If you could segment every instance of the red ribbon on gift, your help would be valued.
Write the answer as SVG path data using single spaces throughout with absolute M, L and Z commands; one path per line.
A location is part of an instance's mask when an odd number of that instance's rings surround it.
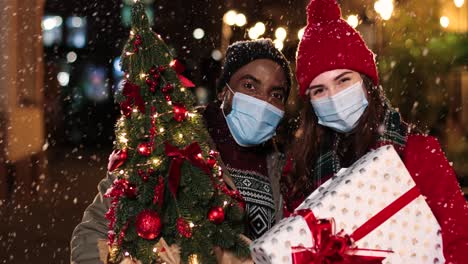
M 176 60 L 172 60 L 170 64 L 171 68 L 176 72 L 176 74 L 180 81 L 183 87 L 190 88 L 195 87 L 195 84 L 187 78 L 184 76 L 182 74 L 185 69 L 185 68 L 180 61 Z
M 128 81 L 126 81 L 123 88 L 122 94 L 127 97 L 125 101 L 121 103 L 121 109 L 126 117 L 130 115 L 132 110 L 131 107 L 134 104 L 141 113 L 145 113 L 145 104 L 143 99 L 140 93 L 140 87 Z
M 311 209 L 297 210 L 295 214 L 303 217 L 312 233 L 314 244 L 313 248 L 300 247 L 292 247 L 292 259 L 294 264 L 329 264 L 334 263 L 365 264 L 381 263 L 391 251 L 367 249 L 360 249 L 354 246 L 354 243 L 364 237 L 419 196 L 421 191 L 415 186 L 367 221 L 350 235 L 346 235 L 343 231 L 336 233 L 334 229 L 334 219 L 317 219 Z
M 201 156 L 202 151 L 198 143 L 194 142 L 188 146 L 184 149 L 180 149 L 167 142 L 165 144 L 165 154 L 169 157 L 173 157 L 170 165 L 168 183 L 169 189 L 174 196 L 176 196 L 180 181 L 181 173 L 181 167 L 185 159 L 205 172 L 209 175 L 211 174 L 211 170 L 204 160 Z

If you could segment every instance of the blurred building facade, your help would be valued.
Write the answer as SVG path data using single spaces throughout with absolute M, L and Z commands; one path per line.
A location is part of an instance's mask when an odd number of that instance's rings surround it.
M 6 198 L 11 189 L 13 180 L 18 185 L 26 186 L 26 189 L 34 188 L 33 183 L 42 175 L 45 161 L 42 149 L 45 141 L 44 112 L 43 106 L 44 98 L 44 81 L 42 35 L 41 24 L 44 7 L 44 0 L 30 0 L 28 1 L 4 1 L 0 10 L 0 39 L 0 56 L 2 61 L 0 69 L 0 183 L 0 199 Z M 24 191 L 24 195 L 29 195 L 30 191 Z

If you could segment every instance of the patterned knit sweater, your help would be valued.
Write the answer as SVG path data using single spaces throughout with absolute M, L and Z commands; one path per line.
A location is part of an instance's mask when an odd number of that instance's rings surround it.
M 259 237 L 273 226 L 275 222 L 275 202 L 267 165 L 267 158 L 273 149 L 270 145 L 266 144 L 256 147 L 242 147 L 237 144 L 233 138 L 218 104 L 209 104 L 204 113 L 204 117 L 210 134 L 219 153 L 234 183 L 246 202 L 246 236 L 251 239 L 255 239 Z

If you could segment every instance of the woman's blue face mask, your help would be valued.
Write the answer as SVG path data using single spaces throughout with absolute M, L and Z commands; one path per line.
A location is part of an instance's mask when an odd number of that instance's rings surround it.
M 224 100 L 221 106 L 221 109 L 225 117 L 230 131 L 237 144 L 246 147 L 258 145 L 268 140 L 274 136 L 277 127 L 284 115 L 284 112 L 271 104 L 251 96 L 238 92 L 234 92 L 228 84 L 226 84 L 227 88 L 234 94 L 231 112 L 226 116 L 224 113 Z
M 334 95 L 329 97 L 319 99 L 311 100 L 311 103 L 318 119 L 318 124 L 331 128 L 336 131 L 344 133 L 349 132 L 356 127 L 360 118 L 364 112 L 368 105 L 368 101 L 367 101 L 363 86 L 363 81 L 356 83 Z

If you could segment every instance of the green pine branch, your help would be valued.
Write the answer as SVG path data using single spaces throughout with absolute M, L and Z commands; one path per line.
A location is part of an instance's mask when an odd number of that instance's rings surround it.
M 170 244 L 178 244 L 181 248 L 181 256 L 184 263 L 189 261 L 190 256 L 196 255 L 200 263 L 216 263 L 213 251 L 214 246 L 233 251 L 237 256 L 244 257 L 248 255 L 248 246 L 238 236 L 244 231 L 243 212 L 236 201 L 216 188 L 223 181 L 218 178 L 218 167 L 213 168 L 210 175 L 187 160 L 183 161 L 180 169 L 181 177 L 178 191 L 175 197 L 169 190 L 168 185 L 172 158 L 165 155 L 165 146 L 167 142 L 180 149 L 184 149 L 193 142 L 197 142 L 202 150 L 200 158 L 207 159 L 211 150 L 209 135 L 202 118 L 195 108 L 195 98 L 189 90 L 181 86 L 177 74 L 170 64 L 173 59 L 163 40 L 151 30 L 142 3 L 137 2 L 132 9 L 132 27 L 129 39 L 124 48 L 122 55 L 122 68 L 125 73 L 125 81 L 140 88 L 138 94 L 143 99 L 145 111 L 140 111 L 135 100 L 123 93 L 116 96 L 117 103 L 130 103 L 132 110 L 127 116 L 122 116 L 116 123 L 116 141 L 114 145 L 116 149 L 126 149 L 128 154 L 126 162 L 115 171 L 119 180 L 125 180 L 136 186 L 136 197 L 131 197 L 125 191 L 119 199 L 116 209 L 116 220 L 114 229 L 116 240 L 112 246 L 111 262 L 121 260 L 123 254 L 127 253 L 144 263 L 153 263 L 158 260 L 153 249 L 162 236 Z M 161 235 L 151 241 L 139 236 L 136 225 L 136 218 L 144 209 L 158 212 L 162 223 Z M 226 219 L 220 224 L 211 223 L 208 217 L 208 211 L 214 207 L 223 207 Z M 154 203 L 155 189 L 159 182 L 159 176 L 164 178 L 163 208 Z M 175 226 L 179 217 L 191 224 L 192 237 L 184 237 Z M 187 108 L 187 117 L 181 122 L 174 119 L 174 107 L 177 103 L 183 105 Z M 147 83 L 147 78 L 153 78 L 150 70 L 161 68 L 158 81 L 153 93 Z M 138 146 L 142 143 L 151 143 L 151 152 L 149 156 L 138 154 Z M 141 176 L 140 171 L 154 170 L 145 181 Z M 172 92 L 163 92 L 163 87 L 168 84 L 173 84 Z M 117 243 L 122 231 L 123 237 L 122 244 Z M 157 132 L 152 137 L 151 131 Z

